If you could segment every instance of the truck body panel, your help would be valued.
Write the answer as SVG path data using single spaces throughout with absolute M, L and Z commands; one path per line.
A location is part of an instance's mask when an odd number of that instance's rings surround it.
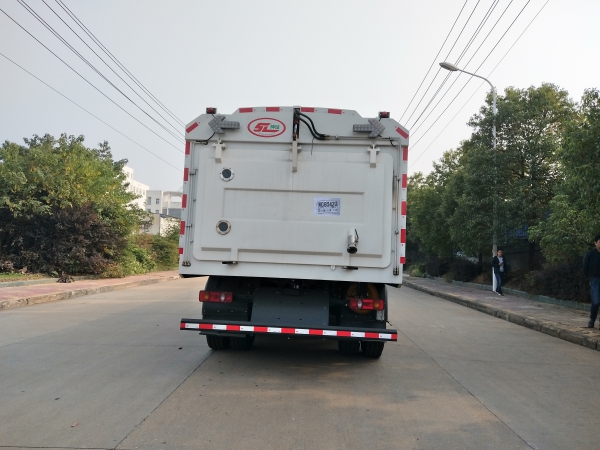
M 240 108 L 230 115 L 202 114 L 187 126 L 180 247 L 180 273 L 184 276 L 209 276 L 203 307 L 203 319 L 181 319 L 181 329 L 205 333 L 211 348 L 227 348 L 231 336 L 240 348 L 251 344 L 255 334 L 307 335 L 339 340 L 342 353 L 350 354 L 356 349 L 351 341 L 362 342 L 364 353 L 379 357 L 385 341 L 398 339 L 396 330 L 386 330 L 387 310 L 386 284 L 400 285 L 405 258 L 408 131 L 386 114 L 373 118 L 363 118 L 356 111 L 326 108 L 288 107 Z M 209 299 L 222 294 L 225 304 L 209 303 Z

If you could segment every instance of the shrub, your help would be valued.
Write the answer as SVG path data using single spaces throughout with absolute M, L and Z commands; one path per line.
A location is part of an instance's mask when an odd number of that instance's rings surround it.
M 528 282 L 525 288 L 527 292 L 538 295 L 543 295 L 558 299 L 575 301 L 583 303 L 590 303 L 590 296 L 589 283 L 583 273 L 580 261 L 571 261 L 548 267 L 532 273 L 528 276 Z
M 116 278 L 147 273 L 155 268 L 156 265 L 147 250 L 138 246 L 134 242 L 129 242 L 116 263 L 109 265 L 102 275 L 108 278 Z
M 467 259 L 458 257 L 454 259 L 450 265 L 450 269 L 453 275 L 453 279 L 457 281 L 466 282 L 473 280 L 482 272 L 482 268 L 480 264 L 471 261 Z
M 63 273 L 99 274 L 109 266 L 114 257 L 125 244 L 126 239 L 111 223 L 103 219 L 94 209 L 93 204 L 61 208 L 57 207 L 51 209 L 49 213 L 38 214 L 29 220 L 14 220 L 5 225 L 3 245 L 9 250 L 12 263 L 17 267 L 27 267 L 30 272 L 57 274 Z
M 436 277 L 441 277 L 450 270 L 450 264 L 451 260 L 448 258 L 430 257 L 426 263 L 426 273 L 431 276 Z
M 409 275 L 413 277 L 422 277 L 422 278 L 426 277 L 426 272 L 425 263 L 418 263 L 414 264 L 411 264 L 409 268 Z

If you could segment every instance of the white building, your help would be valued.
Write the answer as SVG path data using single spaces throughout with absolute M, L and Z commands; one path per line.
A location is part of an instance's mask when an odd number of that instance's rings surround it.
M 183 192 L 177 191 L 147 190 L 146 203 L 145 210 L 150 213 L 156 213 L 174 217 L 181 218 L 182 200 Z
M 147 218 L 142 220 L 140 229 L 141 233 L 150 234 L 157 234 L 162 236 L 166 235 L 170 228 L 180 226 L 180 220 L 176 218 L 157 213 L 151 213 Z
M 131 192 L 139 196 L 139 197 L 130 203 L 137 205 L 141 210 L 146 210 L 146 199 L 149 186 L 134 180 L 133 176 L 134 170 L 127 166 L 123 166 L 123 171 L 126 176 L 126 183 L 130 183 L 129 184 L 126 191 Z

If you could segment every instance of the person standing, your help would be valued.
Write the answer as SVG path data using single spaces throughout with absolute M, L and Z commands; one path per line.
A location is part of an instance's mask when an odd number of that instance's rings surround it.
M 583 270 L 590 283 L 591 299 L 590 318 L 587 327 L 592 328 L 594 327 L 600 305 L 600 233 L 594 237 L 595 247 L 586 253 L 583 260 Z
M 502 284 L 504 280 L 504 276 L 507 271 L 507 264 L 506 259 L 503 255 L 503 250 L 498 248 L 497 252 L 497 256 L 494 256 L 492 260 L 492 265 L 494 273 L 496 280 L 496 293 L 501 296 L 503 296 L 502 289 Z

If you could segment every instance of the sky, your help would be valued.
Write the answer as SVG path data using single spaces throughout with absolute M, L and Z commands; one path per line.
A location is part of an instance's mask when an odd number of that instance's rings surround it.
M 596 0 L 433 0 L 410 1 L 308 0 L 297 2 L 266 0 L 171 0 L 167 1 L 145 0 L 0 0 L 0 75 L 0 141 L 20 142 L 33 135 L 84 135 L 88 148 L 108 140 L 115 160 L 127 159 L 136 179 L 153 189 L 178 190 L 182 184 L 184 126 L 212 106 L 227 115 L 240 107 L 297 105 L 355 110 L 364 117 L 375 117 L 379 111 L 391 111 L 391 116 L 410 130 L 409 173 L 430 171 L 443 152 L 457 147 L 472 132 L 466 123 L 480 109 L 490 88 L 486 82 L 458 72 L 437 71 L 442 60 L 490 79 L 500 94 L 508 87 L 526 88 L 548 82 L 567 90 L 576 102 L 587 88 L 600 87 L 600 2 Z M 67 15 L 60 1 L 177 120 L 173 119 L 119 70 Z M 132 103 L 82 61 L 27 10 L 27 5 L 100 72 L 131 99 Z M 143 98 L 133 92 L 53 13 L 52 9 L 122 76 Z M 23 30 L 28 31 L 80 74 L 81 78 Z M 36 76 L 39 80 L 17 67 L 14 62 Z M 62 96 L 85 108 L 86 112 Z M 171 121 L 166 124 L 158 113 Z

